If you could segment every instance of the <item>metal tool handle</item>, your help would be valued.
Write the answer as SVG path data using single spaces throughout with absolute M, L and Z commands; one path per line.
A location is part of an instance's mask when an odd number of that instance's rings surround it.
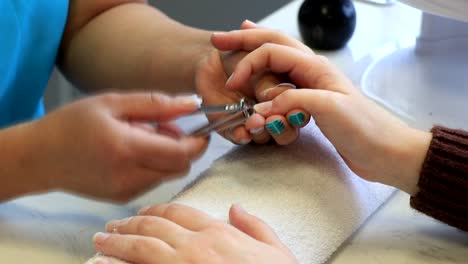
M 193 131 L 188 134 L 190 136 L 201 137 L 205 137 L 209 135 L 212 131 L 221 132 L 227 129 L 235 127 L 244 124 L 247 119 L 254 113 L 253 106 L 250 106 L 241 111 L 229 114 L 212 123 L 203 126 Z

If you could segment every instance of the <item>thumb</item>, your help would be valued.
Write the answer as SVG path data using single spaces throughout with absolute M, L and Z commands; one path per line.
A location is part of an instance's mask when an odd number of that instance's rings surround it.
M 174 97 L 159 93 L 153 92 L 149 92 L 147 93 L 142 93 L 120 94 L 116 95 L 112 100 L 114 112 L 117 116 L 124 118 L 131 119 L 163 122 L 172 120 L 176 118 L 196 111 L 199 104 L 195 96 L 178 96 Z
M 284 245 L 279 239 L 274 231 L 265 223 L 260 219 L 255 216 L 248 213 L 239 205 L 233 205 L 230 209 L 229 213 L 230 223 L 235 227 L 253 238 L 257 240 L 265 243 L 282 249 L 287 249 Z

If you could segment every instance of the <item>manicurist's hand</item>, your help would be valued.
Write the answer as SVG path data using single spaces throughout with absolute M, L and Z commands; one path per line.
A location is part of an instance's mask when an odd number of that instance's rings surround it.
M 394 186 L 411 194 L 415 193 L 420 170 L 431 139 L 431 134 L 417 130 L 411 128 L 362 95 L 344 75 L 324 57 L 316 55 L 312 51 L 292 45 L 287 41 L 289 37 L 278 32 L 265 29 L 253 29 L 255 30 L 238 31 L 222 34 L 225 41 L 242 43 L 248 49 L 252 50 L 237 66 L 226 86 L 230 89 L 235 90 L 239 89 L 254 75 L 267 69 L 277 74 L 287 74 L 293 83 L 303 89 L 288 90 L 275 97 L 272 101 L 260 104 L 255 107 L 257 113 L 263 116 L 267 125 L 272 122 L 276 122 L 278 115 L 284 115 L 295 109 L 303 109 L 310 113 L 321 130 L 336 148 L 350 168 L 360 176 L 368 180 L 375 181 Z
M 94 237 L 94 243 L 96 250 L 114 258 L 104 256 L 93 259 L 93 263 L 132 263 L 138 264 L 142 263 L 149 264 L 153 263 L 164 264 L 201 263 L 205 264 L 216 263 L 253 263 L 257 264 L 268 263 L 288 264 L 297 263 L 296 259 L 278 238 L 272 229 L 259 219 L 243 210 L 240 206 L 233 206 L 229 213 L 231 225 L 215 219 L 196 209 L 178 204 L 164 204 L 141 210 L 138 216 L 109 222 L 106 227 L 107 233 L 97 233 Z M 121 258 L 120 262 L 114 259 Z M 109 262 L 99 262 L 105 260 Z
M 125 201 L 168 179 L 185 174 L 189 169 L 192 161 L 198 158 L 207 146 L 207 139 L 184 137 L 178 127 L 171 121 L 180 116 L 194 111 L 198 104 L 190 97 L 172 97 L 155 93 L 131 93 L 129 94 L 105 94 L 87 98 L 73 103 L 47 115 L 42 119 L 32 124 L 30 129 L 34 134 L 33 145 L 28 146 L 36 150 L 36 157 L 28 162 L 28 166 L 34 169 L 31 176 L 44 177 L 44 184 L 48 184 L 48 189 L 59 189 L 92 197 L 116 201 Z M 158 122 L 156 127 L 150 123 Z

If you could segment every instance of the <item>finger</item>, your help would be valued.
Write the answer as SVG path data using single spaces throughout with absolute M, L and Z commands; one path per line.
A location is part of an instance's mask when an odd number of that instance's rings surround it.
M 113 257 L 107 256 L 97 256 L 87 261 L 85 264 L 130 264 L 130 263 Z
M 239 205 L 234 205 L 230 208 L 229 215 L 230 224 L 231 224 L 238 229 L 243 232 L 255 239 L 262 242 L 282 249 L 287 249 L 279 239 L 275 232 L 264 222 L 260 219 L 255 216 L 248 213 Z
M 180 138 L 183 134 L 182 129 L 179 128 L 175 123 L 171 122 L 161 122 L 156 124 L 147 122 L 135 121 L 129 121 L 130 125 L 137 128 L 144 130 L 151 134 L 155 134 L 157 133 L 166 136 L 171 137 L 176 139 Z
M 223 136 L 230 141 L 235 144 L 241 145 L 245 145 L 249 143 L 252 139 L 252 137 L 248 131 L 246 129 L 244 125 L 226 129 L 222 132 Z
M 175 172 L 157 171 L 143 167 L 144 166 L 139 165 L 138 167 L 125 174 L 125 180 L 119 181 L 115 181 L 109 184 L 113 186 L 99 192 L 99 195 L 105 198 L 112 197 L 112 200 L 125 203 L 144 193 L 160 184 L 164 179 L 168 179 L 173 177 L 177 175 L 187 175 L 188 169 L 185 171 Z M 117 185 L 115 188 L 112 184 Z
M 114 233 L 136 235 L 154 237 L 163 241 L 175 248 L 188 238 L 190 234 L 188 230 L 167 219 L 155 216 L 136 216 L 120 220 L 115 220 L 106 224 L 106 231 L 109 233 Z
M 293 110 L 288 112 L 286 116 L 289 124 L 296 128 L 301 128 L 307 125 L 310 120 L 310 114 L 302 110 L 296 109 Z
M 299 89 L 297 90 L 289 90 L 279 95 L 272 101 L 261 103 L 254 106 L 255 111 L 259 114 L 264 116 L 279 115 L 283 115 L 295 109 L 303 109 L 313 117 L 317 117 L 324 113 L 331 111 L 336 108 L 336 106 L 340 104 L 340 101 L 345 95 L 335 92 L 323 90 L 309 89 Z
M 178 171 L 185 170 L 190 166 L 191 162 L 199 157 L 206 149 L 208 145 L 208 139 L 200 137 L 185 137 L 181 139 L 177 139 L 157 134 L 150 135 L 144 131 L 135 131 L 128 140 L 127 144 L 133 153 L 136 160 L 138 160 L 148 168 L 156 170 L 171 171 Z
M 141 215 L 152 215 L 160 217 L 165 218 L 187 229 L 194 231 L 199 231 L 210 225 L 213 221 L 217 221 L 216 220 L 203 212 L 197 209 L 183 205 L 174 203 L 169 204 L 163 204 L 154 206 L 140 210 L 138 214 Z
M 159 122 L 157 125 L 157 133 L 158 133 L 165 136 L 171 137 L 176 139 L 180 139 L 183 135 L 184 134 L 182 129 L 177 125 L 173 122 Z
M 114 107 L 114 112 L 117 116 L 129 119 L 157 121 L 168 121 L 176 118 L 182 115 L 194 112 L 198 106 L 198 102 L 194 96 L 184 96 L 172 97 L 160 93 L 152 92 L 140 93 L 118 94 L 106 95 L 101 96 L 102 100 L 110 102 Z
M 105 255 L 113 256 L 120 259 L 133 263 L 149 263 L 154 256 L 158 256 L 158 260 L 162 263 L 174 263 L 172 257 L 175 253 L 175 249 L 163 241 L 156 238 L 133 235 L 125 235 L 105 233 L 96 233 L 93 238 L 94 245 L 97 251 L 101 252 Z
M 141 129 L 148 132 L 149 133 L 156 133 L 158 129 L 152 124 L 147 122 L 134 121 L 130 121 L 129 124 L 134 127 L 137 128 Z
M 254 75 L 267 69 L 274 73 L 286 73 L 294 84 L 304 87 L 329 90 L 344 93 L 348 93 L 352 91 L 352 85 L 348 79 L 323 57 L 311 53 L 288 47 L 275 44 L 265 44 L 260 48 L 255 50 L 250 53 L 241 61 L 237 65 L 235 70 L 226 83 L 226 87 L 232 89 L 238 89 Z
M 267 43 L 272 43 L 286 46 L 302 50 L 302 51 L 313 52 L 310 48 L 298 40 L 288 36 L 283 33 L 271 29 L 261 28 L 256 28 L 252 29 L 235 30 L 228 32 L 217 32 L 212 34 L 211 39 L 212 44 L 218 49 L 226 51 L 229 50 L 235 50 L 252 51 Z
M 258 114 L 254 114 L 246 121 L 245 126 L 246 128 L 252 136 L 252 139 L 255 143 L 260 144 L 264 144 L 268 142 L 271 138 L 270 134 L 264 129 L 265 127 L 265 118 L 262 116 Z
M 266 127 L 270 134 L 279 145 L 285 145 L 289 144 L 293 142 L 297 139 L 298 135 L 298 130 L 290 125 L 289 124 L 284 116 L 280 115 L 271 115 L 266 120 Z

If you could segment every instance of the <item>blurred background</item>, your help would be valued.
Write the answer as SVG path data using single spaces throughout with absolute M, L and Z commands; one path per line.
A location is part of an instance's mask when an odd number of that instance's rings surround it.
M 264 1 L 240 0 L 233 1 L 205 0 L 190 1 L 186 0 L 149 0 L 148 2 L 167 14 L 174 19 L 188 25 L 213 30 L 230 30 L 238 28 L 241 23 L 245 18 L 256 22 L 292 0 L 268 0 Z M 80 93 L 75 89 L 56 71 L 55 71 L 49 82 L 44 98 L 46 109 L 49 111 L 64 103 L 79 97 Z

